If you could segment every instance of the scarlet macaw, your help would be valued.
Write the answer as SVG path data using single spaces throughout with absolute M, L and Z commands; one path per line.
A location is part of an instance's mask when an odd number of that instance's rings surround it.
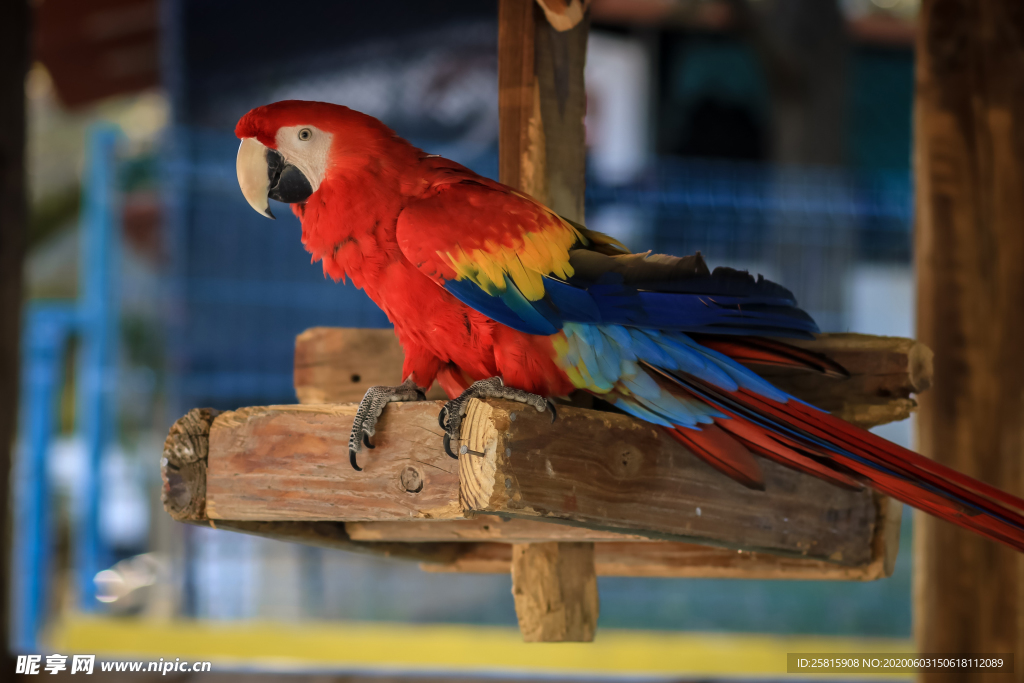
M 238 123 L 237 173 L 243 195 L 256 211 L 273 219 L 267 198 L 289 203 L 302 224 L 302 243 L 328 277 L 351 281 L 369 295 L 389 317 L 405 353 L 402 386 L 370 388 L 359 407 L 348 446 L 355 469 L 361 442 L 370 448 L 377 420 L 387 402 L 422 399 L 435 378 L 451 399 L 439 416 L 450 456 L 469 397 L 503 397 L 554 412 L 553 399 L 583 389 L 627 413 L 657 425 L 711 465 L 748 487 L 764 488 L 756 454 L 848 488 L 871 488 L 1024 552 L 1024 502 L 810 406 L 771 385 L 740 362 L 796 366 L 831 374 L 846 372 L 827 359 L 781 342 L 778 338 L 809 338 L 818 328 L 784 287 L 725 267 L 709 271 L 700 254 L 687 257 L 629 253 L 618 241 L 560 217 L 528 196 L 441 157 L 421 152 L 374 118 L 339 105 L 286 100 L 249 111 Z

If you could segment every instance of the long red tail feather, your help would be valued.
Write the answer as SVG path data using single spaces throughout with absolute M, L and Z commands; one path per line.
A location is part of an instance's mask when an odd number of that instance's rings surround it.
M 796 400 L 781 403 L 744 389 L 728 393 L 691 377 L 681 377 L 677 386 L 716 406 L 729 417 L 717 419 L 713 436 L 703 437 L 692 430 L 669 430 L 670 434 L 718 469 L 750 486 L 751 471 L 745 460 L 724 444 L 723 437 L 741 447 L 748 458 L 750 451 L 844 487 L 857 487 L 861 481 L 890 496 L 960 526 L 1024 552 L 1024 517 L 1017 511 L 1024 511 L 1024 501 L 921 456 L 836 417 Z

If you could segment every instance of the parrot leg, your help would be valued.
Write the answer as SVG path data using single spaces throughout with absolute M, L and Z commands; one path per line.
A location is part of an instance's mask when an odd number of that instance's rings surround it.
M 452 440 L 458 441 L 460 438 L 461 422 L 466 413 L 469 400 L 473 398 L 499 398 L 527 404 L 536 408 L 538 412 L 551 411 L 553 423 L 557 415 L 554 403 L 549 399 L 523 390 L 505 386 L 500 376 L 475 382 L 459 396 L 445 404 L 439 415 L 439 425 L 445 430 L 444 449 L 451 458 L 458 459 L 458 455 L 450 449 Z M 463 446 L 459 452 L 468 452 L 467 447 Z
M 354 421 L 349 441 L 349 450 L 350 462 L 353 468 L 358 471 L 362 471 L 357 462 L 357 454 L 363 444 L 371 450 L 375 447 L 370 441 L 370 437 L 374 436 L 376 424 L 385 406 L 390 402 L 426 400 L 425 392 L 410 378 L 401 385 L 395 387 L 383 386 L 374 386 L 369 388 L 360 403 Z

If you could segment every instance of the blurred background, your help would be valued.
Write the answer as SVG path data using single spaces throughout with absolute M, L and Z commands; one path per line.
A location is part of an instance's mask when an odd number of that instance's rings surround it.
M 570 675 L 587 670 L 526 649 L 518 662 L 486 671 L 466 664 L 459 650 L 471 633 L 490 632 L 518 640 L 509 576 L 424 574 L 413 564 L 301 546 L 173 523 L 160 506 L 158 462 L 167 428 L 188 409 L 296 402 L 291 380 L 294 337 L 311 326 L 387 327 L 387 319 L 359 290 L 327 281 L 299 244 L 299 224 L 286 209 L 267 222 L 247 207 L 234 179 L 235 121 L 253 106 L 288 98 L 337 102 L 378 117 L 414 144 L 497 177 L 497 1 L 468 0 L 362 3 L 327 0 L 36 0 L 32 66 L 26 82 L 31 209 L 18 447 L 15 474 L 13 638 L 17 651 L 94 652 L 140 659 L 181 656 L 176 637 L 198 622 L 208 629 L 203 651 L 188 656 L 215 661 L 215 670 L 350 671 L 343 642 L 315 657 L 281 660 L 274 648 L 284 633 L 306 633 L 313 640 L 371 625 L 392 639 L 427 632 L 451 635 L 450 659 L 432 668 L 469 675 Z M 684 255 L 700 249 L 710 264 L 738 266 L 785 284 L 825 330 L 913 337 L 911 121 L 915 0 L 593 0 L 587 61 L 588 225 L 639 249 Z M 901 555 L 893 578 L 870 583 L 601 578 L 600 644 L 603 631 L 655 632 L 677 648 L 735 644 L 735 656 L 711 669 L 681 670 L 680 677 L 757 677 L 764 650 L 809 635 L 834 637 L 834 652 L 886 639 L 910 652 L 910 514 L 905 514 Z M 909 424 L 882 427 L 886 437 L 911 446 Z M 384 649 L 373 671 L 394 672 Z

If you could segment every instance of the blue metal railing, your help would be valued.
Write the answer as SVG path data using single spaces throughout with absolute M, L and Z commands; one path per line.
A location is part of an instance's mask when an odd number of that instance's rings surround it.
M 74 582 L 80 609 L 93 612 L 97 607 L 93 577 L 110 559 L 99 534 L 100 468 L 103 454 L 114 438 L 118 309 L 119 293 L 117 287 L 119 227 L 116 148 L 121 134 L 116 127 L 101 124 L 89 133 L 81 226 L 80 299 L 72 302 L 30 304 L 23 325 L 22 449 L 17 461 L 12 592 L 12 647 L 19 652 L 39 651 L 38 638 L 49 608 L 48 588 L 52 579 L 53 532 L 55 503 L 48 484 L 48 459 L 55 430 L 57 403 L 64 377 L 64 361 L 72 339 L 78 338 L 81 350 L 76 364 L 76 430 L 84 441 L 86 460 L 71 516 Z

